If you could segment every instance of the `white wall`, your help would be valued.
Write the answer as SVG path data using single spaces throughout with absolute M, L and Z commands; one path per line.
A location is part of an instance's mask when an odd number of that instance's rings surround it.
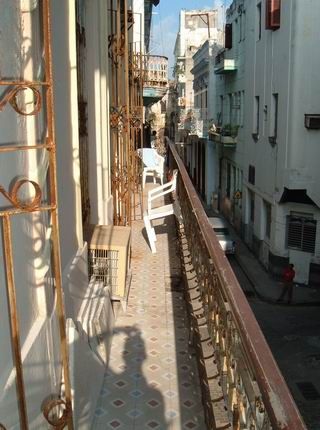
M 135 45 L 137 52 L 141 51 L 140 50 L 140 41 L 142 41 L 141 45 L 142 49 L 142 52 L 144 52 L 144 0 L 133 0 L 132 3 L 133 3 L 132 8 L 134 15 L 134 23 L 132 33 L 132 40 Z
M 101 0 L 87 0 L 86 5 L 86 50 L 87 54 L 86 61 L 86 74 L 87 78 L 86 82 L 88 97 L 88 145 L 90 149 L 89 154 L 89 186 L 91 210 L 91 215 L 90 222 L 93 224 L 111 224 L 113 215 L 112 210 L 111 184 L 110 151 L 109 118 L 109 91 L 108 58 L 107 46 L 105 42 L 108 38 L 107 33 L 107 20 L 103 18 L 107 17 L 107 5 L 105 1 Z
M 320 114 L 320 87 L 319 82 L 320 56 L 316 47 L 319 42 L 319 29 L 318 24 L 320 17 L 320 4 L 315 0 L 308 0 L 304 3 L 294 0 L 292 23 L 294 27 L 291 33 L 292 41 L 292 55 L 291 59 L 292 69 L 290 84 L 290 91 L 291 95 L 289 117 L 290 115 L 290 127 L 288 136 L 287 169 L 284 178 L 284 185 L 293 188 L 307 188 L 307 193 L 319 207 L 320 205 L 320 191 L 319 187 L 320 177 L 319 161 L 320 155 L 320 130 L 309 130 L 304 127 L 304 114 Z
M 62 269 L 67 270 L 79 248 L 83 246 L 82 227 L 79 149 L 77 83 L 76 31 L 75 6 L 74 1 L 68 0 L 62 3 L 52 2 L 52 44 L 55 114 L 56 132 L 58 183 L 58 195 L 60 228 Z
M 320 90 L 317 70 L 320 66 L 320 57 L 315 49 L 318 42 L 318 21 L 320 17 L 320 3 L 315 0 L 300 1 L 290 0 L 281 2 L 281 27 L 274 31 L 265 29 L 265 0 L 261 4 L 261 38 L 258 37 L 257 5 L 261 0 L 243 1 L 246 14 L 245 40 L 239 43 L 237 37 L 233 37 L 233 47 L 229 52 L 237 61 L 237 72 L 217 80 L 218 85 L 217 90 L 226 96 L 230 93 L 241 90 L 245 90 L 244 125 L 239 130 L 236 149 L 232 154 L 230 150 L 225 156 L 234 164 L 242 168 L 244 173 L 244 185 L 249 187 L 255 194 L 255 220 L 253 234 L 260 240 L 264 241 L 265 216 L 264 211 L 264 200 L 272 204 L 272 218 L 270 250 L 273 254 L 283 257 L 290 257 L 290 251 L 286 247 L 286 220 L 291 211 L 310 213 L 317 221 L 319 210 L 316 206 L 298 205 L 292 203 L 278 204 L 285 186 L 290 189 L 306 189 L 308 195 L 316 204 L 320 206 L 320 194 L 319 190 L 320 172 L 318 166 L 320 151 L 319 146 L 320 132 L 316 130 L 307 130 L 304 126 L 304 114 L 320 114 Z M 270 145 L 269 138 L 272 134 L 272 97 L 273 93 L 278 93 L 278 129 L 276 145 Z M 255 142 L 252 137 L 255 119 L 254 102 L 255 95 L 260 97 L 259 139 Z M 255 166 L 255 185 L 248 184 L 248 165 Z M 310 257 L 310 262 L 319 263 L 318 236 L 315 255 Z M 235 6 L 228 19 L 234 23 L 239 17 Z M 224 123 L 228 122 L 228 102 L 224 106 Z M 234 5 L 241 3 L 235 0 Z

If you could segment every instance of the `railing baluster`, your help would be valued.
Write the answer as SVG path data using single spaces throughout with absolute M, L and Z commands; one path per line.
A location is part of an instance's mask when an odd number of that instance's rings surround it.
M 306 428 L 287 386 L 243 292 L 223 252 L 208 220 L 196 191 L 180 158 L 174 144 L 169 142 L 169 165 L 170 169 L 179 168 L 178 194 L 184 223 L 183 230 L 185 234 L 183 256 L 187 254 L 186 247 L 190 254 L 190 263 L 195 271 L 203 311 L 211 341 L 215 359 L 220 376 L 220 384 L 223 389 L 223 397 L 228 408 L 230 422 L 235 430 L 242 428 L 268 430 L 274 429 L 289 430 L 301 430 Z M 194 332 L 198 328 L 192 325 Z M 214 402 L 212 398 L 211 407 Z

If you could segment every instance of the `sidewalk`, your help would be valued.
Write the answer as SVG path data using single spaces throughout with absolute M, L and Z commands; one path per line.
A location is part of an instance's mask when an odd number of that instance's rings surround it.
M 283 306 L 288 304 L 285 302 L 277 303 L 277 300 L 281 294 L 282 288 L 281 281 L 274 279 L 266 270 L 238 235 L 232 230 L 237 242 L 235 258 L 239 264 L 249 280 L 257 296 L 262 300 L 271 303 L 276 303 Z M 307 306 L 316 305 L 320 305 L 320 285 L 318 289 L 295 284 L 293 291 L 293 298 L 292 302 L 289 306 L 299 306 L 303 305 Z
M 295 284 L 293 291 L 293 299 L 290 305 L 285 302 L 277 302 L 282 290 L 281 281 L 274 278 L 270 275 L 233 228 L 231 224 L 229 224 L 233 236 L 236 242 L 236 252 L 235 257 L 239 265 L 249 281 L 255 294 L 260 300 L 273 304 L 289 306 L 320 306 L 320 285 L 318 289 L 307 286 L 299 285 Z M 219 214 L 208 207 L 203 203 L 204 207 L 208 216 L 222 216 Z

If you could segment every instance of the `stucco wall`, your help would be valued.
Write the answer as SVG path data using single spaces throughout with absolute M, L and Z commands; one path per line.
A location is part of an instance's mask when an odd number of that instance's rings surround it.
M 88 144 L 90 149 L 89 154 L 89 185 L 91 209 L 91 217 L 90 222 L 93 224 L 108 224 L 112 223 L 112 209 L 111 186 L 109 119 L 109 85 L 108 64 L 107 45 L 103 42 L 108 39 L 107 28 L 107 21 L 103 18 L 107 16 L 107 4 L 102 0 L 91 0 L 86 2 L 86 57 L 85 61 L 86 73 L 87 78 L 85 83 L 87 88 L 88 100 Z

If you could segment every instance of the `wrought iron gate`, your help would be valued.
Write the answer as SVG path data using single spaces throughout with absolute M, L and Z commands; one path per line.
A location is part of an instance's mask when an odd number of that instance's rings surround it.
M 19 269 L 15 263 L 15 251 L 20 242 L 13 228 L 18 217 L 30 216 L 31 228 L 35 227 L 32 223 L 36 216 L 46 217 L 49 225 L 47 233 L 51 231 L 50 239 L 48 265 L 50 274 L 52 294 L 55 296 L 57 317 L 59 326 L 59 346 L 63 372 L 64 394 L 54 398 L 43 399 L 43 404 L 39 406 L 47 422 L 57 429 L 67 427 L 73 429 L 70 382 L 68 366 L 68 357 L 60 262 L 60 252 L 57 203 L 56 156 L 53 104 L 51 43 L 50 12 L 50 0 L 42 0 L 40 3 L 32 2 L 32 14 L 38 14 L 41 38 L 41 46 L 31 46 L 26 55 L 30 55 L 37 50 L 44 70 L 43 76 L 41 80 L 7 79 L 0 78 L 0 113 L 13 108 L 17 116 L 16 122 L 18 130 L 24 116 L 34 117 L 34 126 L 43 125 L 43 135 L 32 143 L 24 144 L 13 142 L 0 145 L 1 171 L 5 171 L 6 157 L 16 154 L 34 159 L 38 170 L 44 171 L 44 180 L 38 183 L 27 176 L 18 178 L 19 170 L 13 171 L 9 186 L 0 184 L 0 196 L 4 203 L 0 207 L 0 214 L 2 233 L 2 250 L 4 257 L 4 267 L 8 300 L 8 310 L 13 361 L 15 369 L 16 389 L 21 429 L 25 430 L 29 428 L 28 407 L 21 346 L 21 326 L 19 322 L 21 314 L 17 301 L 17 293 L 23 288 L 22 284 L 17 288 L 14 277 Z M 0 428 L 6 428 L 6 417 L 1 416 Z M 1 14 L 7 13 L 6 6 L 1 4 Z M 25 171 L 30 172 L 27 165 Z
M 114 225 L 128 225 L 135 216 L 136 195 L 139 179 L 139 164 L 136 154 L 136 149 L 143 146 L 143 69 L 142 42 L 136 43 L 129 43 L 129 35 L 135 20 L 142 18 L 128 9 L 126 0 L 110 0 L 110 31 L 108 43 L 111 82 L 110 89 L 110 118 L 111 140 L 112 172 L 112 189 L 114 209 Z

